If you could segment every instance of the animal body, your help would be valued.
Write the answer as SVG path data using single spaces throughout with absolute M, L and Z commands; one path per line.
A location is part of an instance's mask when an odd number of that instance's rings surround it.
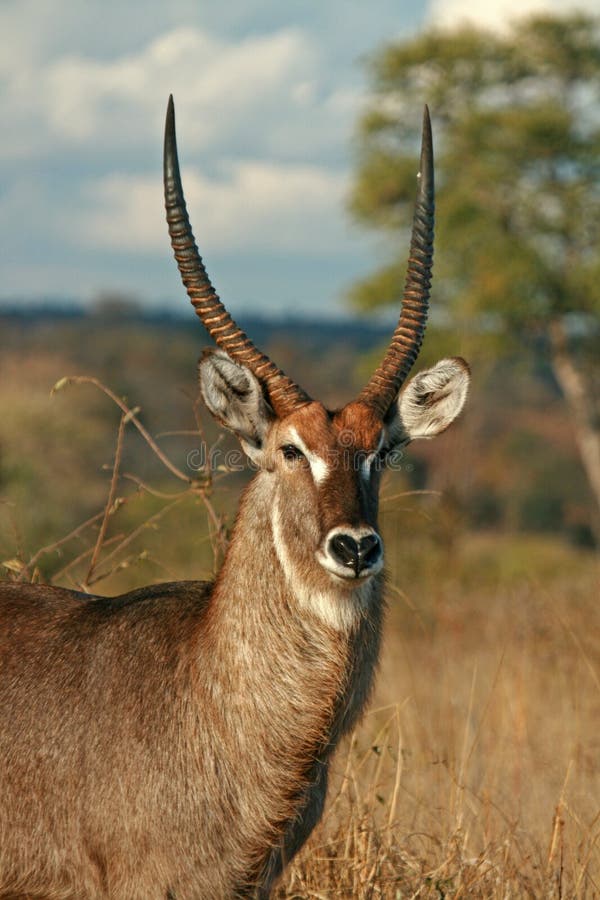
M 224 900 L 228 898 L 268 898 L 283 868 L 304 843 L 320 817 L 325 799 L 329 761 L 341 737 L 355 724 L 369 698 L 378 657 L 383 613 L 383 543 L 378 531 L 377 506 L 381 473 L 389 454 L 416 438 L 429 438 L 446 428 L 462 410 L 470 378 L 462 359 L 445 359 L 402 386 L 421 346 L 427 312 L 433 241 L 433 168 L 429 119 L 425 116 L 421 166 L 406 288 L 399 322 L 383 362 L 359 396 L 337 412 L 327 410 L 294 383 L 251 343 L 229 316 L 210 283 L 190 230 L 180 179 L 171 100 L 167 116 L 164 171 L 167 220 L 179 269 L 195 309 L 221 349 L 204 353 L 199 365 L 200 390 L 211 413 L 237 436 L 258 470 L 242 498 L 228 553 L 214 583 L 186 582 L 155 585 L 115 598 L 93 597 L 51 586 L 4 583 L 0 590 L 0 898 L 37 898 L 41 900 Z

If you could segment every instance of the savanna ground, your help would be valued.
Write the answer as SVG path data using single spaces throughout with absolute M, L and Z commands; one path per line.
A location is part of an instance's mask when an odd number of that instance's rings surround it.
M 495 897 L 600 897 L 600 858 L 597 844 L 600 831 L 600 681 L 599 677 L 600 641 L 597 628 L 598 564 L 586 555 L 566 551 L 557 542 L 474 537 L 464 540 L 460 561 L 449 571 L 446 560 L 434 559 L 428 582 L 407 585 L 395 570 L 390 580 L 390 609 L 386 645 L 373 708 L 336 767 L 339 779 L 324 825 L 289 874 L 282 897 Z M 487 561 L 493 555 L 499 568 L 486 576 Z M 396 570 L 403 552 L 393 561 Z
M 279 898 L 600 897 L 600 700 L 599 561 L 586 536 L 586 493 L 559 396 L 547 379 L 520 369 L 498 395 L 494 378 L 475 386 L 470 409 L 451 433 L 407 455 L 405 466 L 384 481 L 381 518 L 389 569 L 388 614 L 384 652 L 375 695 L 362 726 L 336 757 L 328 808 L 323 822 L 278 889 Z M 0 477 L 3 497 L 1 539 L 5 578 L 44 580 L 108 594 L 162 579 L 211 577 L 224 548 L 245 472 L 227 472 L 223 454 L 209 473 L 197 451 L 203 444 L 228 449 L 196 403 L 191 362 L 198 349 L 197 332 L 98 321 L 80 323 L 8 324 L 0 367 Z M 323 363 L 291 358 L 290 371 L 325 400 L 349 398 L 351 353 L 342 343 Z M 267 347 L 286 369 L 285 345 Z

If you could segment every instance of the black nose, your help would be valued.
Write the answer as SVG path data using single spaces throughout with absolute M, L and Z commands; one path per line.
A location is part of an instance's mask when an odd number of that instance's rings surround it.
M 353 569 L 356 577 L 364 570 L 373 566 L 380 558 L 382 549 L 380 539 L 377 534 L 373 533 L 366 535 L 358 540 L 350 534 L 337 533 L 329 541 L 329 552 L 333 558 L 344 566 Z

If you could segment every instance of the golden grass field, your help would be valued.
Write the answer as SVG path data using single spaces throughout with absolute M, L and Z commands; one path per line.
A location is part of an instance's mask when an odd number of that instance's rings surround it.
M 337 781 L 323 825 L 291 869 L 279 897 L 435 898 L 600 897 L 600 635 L 598 631 L 598 563 L 593 558 L 567 553 L 559 546 L 531 542 L 518 549 L 532 564 L 501 579 L 463 588 L 459 566 L 425 589 L 405 583 L 403 592 L 390 582 L 390 610 L 385 650 L 372 709 L 351 743 L 336 761 Z M 464 566 L 471 555 L 512 553 L 506 541 L 468 539 Z M 547 575 L 546 560 L 563 573 Z

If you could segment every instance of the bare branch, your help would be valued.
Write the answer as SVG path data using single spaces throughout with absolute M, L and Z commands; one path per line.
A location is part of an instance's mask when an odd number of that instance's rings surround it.
M 92 553 L 94 548 L 90 546 L 59 570 L 53 577 L 52 581 L 54 582 L 67 575 L 69 575 L 70 571 L 87 558 Z M 122 539 L 125 536 L 121 533 L 116 535 L 104 541 L 104 548 Z M 104 513 L 99 513 L 97 518 L 101 518 Z
M 84 580 L 86 586 L 91 580 L 103 545 L 110 516 L 115 512 L 114 504 L 119 475 L 119 471 L 122 455 L 124 433 L 128 418 L 124 413 L 120 420 L 117 438 L 114 461 L 111 480 L 103 517 L 100 527 L 87 574 Z
M 186 497 L 188 492 L 186 492 L 164 507 L 124 537 L 121 535 L 122 541 L 103 559 L 103 565 L 116 556 L 140 534 L 145 530 L 153 525 L 168 513 L 171 509 L 180 504 L 182 500 Z M 96 584 L 100 581 L 106 579 L 114 572 L 114 568 L 107 571 L 100 573 L 94 578 L 89 581 L 89 585 Z
M 18 580 L 24 581 L 26 576 L 29 577 L 29 572 L 44 555 L 54 552 L 73 539 L 102 518 L 104 512 L 99 512 L 82 523 L 66 535 L 60 539 L 39 549 L 30 559 L 23 570 Z
M 128 408 L 127 404 L 97 378 L 90 376 L 67 376 L 59 381 L 53 388 L 52 394 L 69 384 L 92 384 L 112 400 L 133 424 L 157 457 L 170 472 L 181 480 L 191 485 L 195 481 L 184 473 L 169 460 L 136 416 L 137 410 Z

